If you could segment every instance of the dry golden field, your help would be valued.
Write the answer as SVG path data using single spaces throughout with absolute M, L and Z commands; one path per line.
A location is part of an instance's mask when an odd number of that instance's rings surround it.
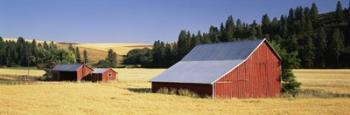
M 95 64 L 96 63 L 100 60 L 105 59 L 107 55 L 107 51 L 110 49 L 112 49 L 116 52 L 118 56 L 117 59 L 119 64 L 123 62 L 122 61 L 124 57 L 129 51 L 133 49 L 152 48 L 152 45 L 147 44 L 133 43 L 78 43 L 80 44 L 76 44 L 72 45 L 75 47 L 79 47 L 81 56 L 83 55 L 83 51 L 86 50 L 88 53 L 89 65 Z M 68 44 L 59 43 L 58 46 L 61 48 L 68 48 Z
M 225 99 L 197 98 L 182 96 L 150 93 L 150 83 L 146 81 L 165 70 L 163 69 L 116 69 L 119 73 L 119 77 L 118 81 L 107 83 L 95 83 L 83 82 L 79 83 L 67 82 L 38 82 L 33 84 L 13 85 L 0 85 L 0 114 L 93 114 L 221 114 L 293 114 L 350 114 L 350 97 L 334 97 L 326 98 L 314 96 L 302 96 L 294 98 L 279 98 L 257 99 Z M 323 90 L 350 94 L 349 87 L 350 81 L 350 70 L 294 70 L 298 80 L 303 83 L 302 88 L 306 89 Z M 0 69 L 0 74 L 17 72 L 24 73 L 20 70 Z M 37 75 L 41 74 L 42 70 L 32 70 L 32 75 Z
M 128 52 L 129 51 L 136 48 L 143 48 L 145 47 L 150 48 L 153 46 L 148 44 L 132 43 L 81 43 L 74 46 L 85 48 L 88 48 L 100 50 L 105 51 L 107 52 L 109 49 L 113 49 L 118 55 L 126 55 Z

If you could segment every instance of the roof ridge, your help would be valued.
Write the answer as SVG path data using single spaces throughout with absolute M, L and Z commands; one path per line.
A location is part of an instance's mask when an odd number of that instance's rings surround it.
M 265 39 L 263 38 L 256 38 L 252 39 L 239 39 L 235 41 L 221 42 L 211 43 L 199 44 L 196 46 L 206 45 L 210 45 L 223 44 L 227 44 L 240 42 L 249 41 L 262 41 Z

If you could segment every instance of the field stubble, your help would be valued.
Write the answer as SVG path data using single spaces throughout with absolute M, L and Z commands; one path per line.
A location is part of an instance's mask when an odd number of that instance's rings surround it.
M 150 85 L 147 81 L 165 69 L 116 69 L 119 73 L 119 77 L 118 81 L 107 83 L 97 83 L 83 82 L 79 83 L 65 82 L 39 82 L 35 84 L 25 85 L 0 85 L 0 114 L 92 114 L 182 114 L 346 114 L 350 112 L 350 98 L 340 97 L 342 98 L 325 98 L 308 96 L 304 97 L 290 98 L 245 99 L 225 99 L 195 98 L 184 96 L 170 95 L 153 93 L 149 93 Z M 307 89 L 316 90 L 320 89 L 331 92 L 350 93 L 347 85 L 350 78 L 350 74 L 346 73 L 340 75 L 339 71 L 329 72 L 327 77 L 326 73 L 321 73 L 321 75 L 316 71 L 302 70 L 295 70 L 298 80 L 303 82 L 302 89 Z M 41 70 L 33 70 L 32 74 L 39 74 Z M 338 82 L 343 84 L 338 86 Z M 1 68 L 0 73 L 4 72 Z

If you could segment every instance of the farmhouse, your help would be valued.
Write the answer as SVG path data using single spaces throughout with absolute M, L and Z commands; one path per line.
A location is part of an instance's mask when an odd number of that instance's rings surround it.
M 110 80 L 115 80 L 118 73 L 111 68 L 95 68 L 90 77 L 91 77 L 91 81 L 101 81 L 106 82 Z
M 180 61 L 161 74 L 151 80 L 152 84 L 152 91 L 155 92 L 162 88 L 177 89 L 187 89 L 202 95 L 206 95 L 219 98 L 230 98 L 234 97 L 239 98 L 272 97 L 279 96 L 281 89 L 281 59 L 265 39 L 261 39 L 259 40 L 245 40 L 234 42 L 198 45 L 194 48 Z
M 58 64 L 60 65 L 56 65 L 52 70 L 53 78 L 53 80 L 62 81 L 79 81 L 83 80 L 83 78 L 91 74 L 93 70 L 93 69 L 86 65 L 82 64 Z

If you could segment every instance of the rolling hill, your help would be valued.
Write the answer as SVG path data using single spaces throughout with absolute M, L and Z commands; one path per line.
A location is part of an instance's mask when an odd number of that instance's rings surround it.
M 129 51 L 133 49 L 144 48 L 152 48 L 152 45 L 150 44 L 138 43 L 76 43 L 60 42 L 54 41 L 54 42 L 59 48 L 68 49 L 70 43 L 71 45 L 72 43 L 73 47 L 79 47 L 80 52 L 81 56 L 83 56 L 83 52 L 85 49 L 88 53 L 88 58 L 89 60 L 88 65 L 91 65 L 98 62 L 98 61 L 106 58 L 108 49 L 111 49 L 117 53 L 117 59 L 119 64 L 122 63 L 123 58 L 126 56 Z M 18 39 L 16 38 L 4 38 L 4 40 L 11 40 L 15 41 Z M 45 41 L 43 40 L 36 40 L 37 43 L 42 43 Z M 26 39 L 26 41 L 30 42 L 33 40 L 31 39 Z M 52 41 L 47 41 L 48 43 Z

